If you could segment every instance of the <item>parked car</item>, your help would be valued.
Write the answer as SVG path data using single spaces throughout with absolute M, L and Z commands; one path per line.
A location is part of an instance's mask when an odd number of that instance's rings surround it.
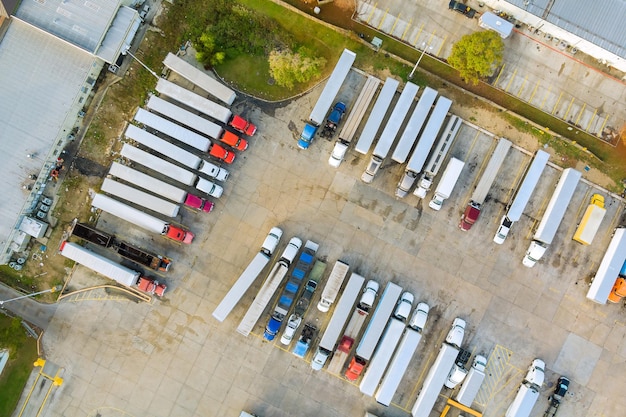
M 477 11 L 468 6 L 460 2 L 454 0 L 450 0 L 449 5 L 449 9 L 453 10 L 465 15 L 465 16 L 469 18 L 473 18 Z

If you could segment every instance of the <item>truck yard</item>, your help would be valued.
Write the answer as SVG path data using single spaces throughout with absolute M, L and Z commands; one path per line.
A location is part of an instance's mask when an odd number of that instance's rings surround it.
M 546 362 L 545 381 L 531 416 L 541 416 L 550 406 L 549 398 L 560 376 L 567 376 L 571 382 L 558 408 L 559 417 L 619 415 L 626 404 L 621 391 L 625 384 L 626 332 L 623 304 L 598 305 L 585 298 L 590 284 L 617 226 L 623 225 L 623 200 L 580 180 L 554 239 L 533 269 L 521 263 L 563 170 L 549 162 L 521 217 L 500 246 L 492 240 L 536 150 L 511 147 L 481 207 L 480 218 L 466 234 L 458 229 L 459 222 L 499 140 L 465 120 L 448 152 L 443 167 L 453 157 L 466 162 L 458 181 L 439 212 L 427 207 L 442 175 L 435 176 L 430 192 L 423 200 L 411 194 L 400 200 L 395 198 L 396 187 L 407 166 L 384 159 L 370 185 L 360 179 L 372 156 L 354 151 L 368 112 L 337 169 L 327 163 L 335 141 L 316 138 L 305 152 L 296 144 L 314 104 L 324 88 L 324 82 L 308 94 L 266 114 L 252 104 L 247 118 L 259 127 L 245 154 L 229 166 L 228 186 L 211 214 L 186 216 L 184 223 L 196 233 L 193 245 L 182 245 L 146 232 L 106 213 L 102 214 L 97 228 L 174 260 L 167 277 L 168 290 L 163 299 L 141 304 L 108 298 L 99 293 L 60 304 L 43 340 L 49 360 L 63 367 L 65 384 L 49 404 L 49 415 L 115 415 L 114 408 L 135 416 L 237 416 L 242 409 L 260 416 L 362 416 L 365 410 L 379 416 L 408 416 L 455 317 L 467 322 L 462 348 L 487 357 L 486 377 L 472 407 L 487 417 L 504 416 L 534 357 Z M 311 306 L 302 320 L 318 330 L 303 359 L 291 353 L 302 333 L 299 328 L 289 346 L 262 338 L 277 293 L 246 339 L 235 331 L 269 272 L 267 267 L 235 306 L 217 320 L 211 315 L 253 258 L 270 229 L 276 225 L 285 232 L 271 259 L 275 263 L 292 235 L 320 244 L 316 256 L 328 265 L 310 304 L 316 306 L 333 265 L 339 258 L 351 267 L 343 286 L 353 272 L 380 283 L 381 293 L 390 281 L 415 295 L 414 307 L 421 301 L 431 306 L 421 341 L 388 408 L 359 392 L 359 383 L 325 371 L 312 371 L 310 363 L 337 303 L 326 314 Z M 571 239 L 594 193 L 603 195 L 606 214 L 590 246 Z M 368 75 L 352 70 L 333 102 L 353 103 Z M 459 388 L 442 390 L 431 415 L 439 415 L 447 399 L 457 395 Z M 71 279 L 76 285 L 95 281 L 91 271 L 79 266 Z M 447 415 L 458 416 L 460 411 L 452 409 Z

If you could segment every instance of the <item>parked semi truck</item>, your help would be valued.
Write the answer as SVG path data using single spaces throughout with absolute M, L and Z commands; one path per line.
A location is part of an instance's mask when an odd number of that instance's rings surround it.
M 594 194 L 591 199 L 590 204 L 587 208 L 574 234 L 573 239 L 574 240 L 584 245 L 590 245 L 599 229 L 603 219 L 606 213 L 606 209 L 604 207 L 604 197 L 599 194 Z
M 324 127 L 321 133 L 321 137 L 331 138 L 333 137 L 344 114 L 347 108 L 345 103 L 341 102 L 337 102 L 334 106 L 331 112 L 326 120 Z
M 251 261 L 213 312 L 213 317 L 219 321 L 223 322 L 245 293 L 269 262 L 282 236 L 283 232 L 279 227 L 273 227 L 265 239 L 260 250 Z
M 346 361 L 350 354 L 354 345 L 355 340 L 361 331 L 363 326 L 375 301 L 379 288 L 379 284 L 373 280 L 369 280 L 366 284 L 365 289 L 360 299 L 355 308 L 342 337 L 328 367 L 329 372 L 335 374 L 340 374 Z
M 163 62 L 165 66 L 176 73 L 199 87 L 228 106 L 232 105 L 236 97 L 236 92 L 207 74 L 200 69 L 191 64 L 174 54 L 168 53 Z
M 545 369 L 545 363 L 540 359 L 534 359 L 513 401 L 505 413 L 505 417 L 529 417 L 533 408 L 537 401 L 540 395 L 540 390 L 543 384 Z
M 260 317 L 287 273 L 291 264 L 295 258 L 302 245 L 302 241 L 297 237 L 293 237 L 289 242 L 278 261 L 261 287 L 258 293 L 237 328 L 239 333 L 247 337 Z
M 391 148 L 418 91 L 419 87 L 411 82 L 407 82 L 384 128 L 374 149 L 372 157 L 365 171 L 361 176 L 361 180 L 366 183 L 371 183 Z
M 620 271 L 617 279 L 608 297 L 608 301 L 613 303 L 617 303 L 621 301 L 626 295 L 626 262 L 624 262 Z
M 425 379 L 419 392 L 415 403 L 412 408 L 411 412 L 413 417 L 424 417 L 429 416 L 433 408 L 441 390 L 456 359 L 459 352 L 459 348 L 463 340 L 466 324 L 463 319 L 456 318 L 438 354 Z
M 157 271 L 167 272 L 171 265 L 172 261 L 167 257 L 150 253 L 122 241 L 118 241 L 114 236 L 98 230 L 82 223 L 75 223 L 72 229 L 72 235 L 94 244 L 107 248 L 112 248 L 117 251 L 120 255 L 136 263 Z
M 519 221 L 528 202 L 531 196 L 534 191 L 547 163 L 550 155 L 542 150 L 538 150 L 530 166 L 509 207 L 507 212 L 502 218 L 498 229 L 494 237 L 493 241 L 498 244 L 502 244 L 506 238 L 514 222 Z
M 462 216 L 458 227 L 463 231 L 469 231 L 474 223 L 478 220 L 482 206 L 502 164 L 511 146 L 511 142 L 505 138 L 501 138 L 498 143 L 472 195 L 471 200 L 468 204 Z
M 135 188 L 106 177 L 101 186 L 101 191 L 120 198 L 127 201 L 146 208 L 150 210 L 168 217 L 175 218 L 179 212 L 180 206 L 174 203 L 147 193 Z
M 401 164 L 405 162 L 414 145 L 431 110 L 438 93 L 437 91 L 427 86 L 422 93 L 420 98 L 404 130 L 392 155 L 392 160 Z
M 114 161 L 108 174 L 119 179 L 120 179 L 173 201 L 177 203 L 182 203 L 186 206 L 193 209 L 205 212 L 211 212 L 214 206 L 212 202 L 198 196 L 188 193 L 183 190 L 141 172 L 115 162 Z
M 408 194 L 416 180 L 418 175 L 422 170 L 439 132 L 449 109 L 452 101 L 441 95 L 438 100 L 419 139 L 418 143 L 409 160 L 404 174 L 399 183 L 396 192 L 396 197 L 402 198 Z
M 389 406 L 398 387 L 408 367 L 421 339 L 423 329 L 425 326 L 430 308 L 427 304 L 422 302 L 417 307 L 410 320 L 403 336 L 375 396 L 377 402 L 385 406 Z
M 318 310 L 322 312 L 328 312 L 332 304 L 333 304 L 346 276 L 349 269 L 349 265 L 339 259 L 335 264 L 326 284 L 322 292 L 321 298 L 317 305 Z
M 146 167 L 158 173 L 160 173 L 185 185 L 193 185 L 197 178 L 197 175 L 187 170 L 144 151 L 128 144 L 124 144 L 121 151 L 121 156 Z
M 306 323 L 297 342 L 296 343 L 292 352 L 294 355 L 300 358 L 304 358 L 317 334 L 317 328 L 310 324 Z
M 356 151 L 362 154 L 367 154 L 383 121 L 393 99 L 399 85 L 398 81 L 392 78 L 388 77 L 385 82 L 362 131 L 358 141 L 355 147 Z
M 452 157 L 449 162 L 436 189 L 433 197 L 429 203 L 429 207 L 438 212 L 441 208 L 444 201 L 450 197 L 455 186 L 466 163 L 453 157 Z
M 93 199 L 92 204 L 96 208 L 120 218 L 137 226 L 152 232 L 157 233 L 167 238 L 184 243 L 189 244 L 193 241 L 194 235 L 191 231 L 182 228 L 171 224 L 120 202 L 102 194 L 96 194 Z
M 487 359 L 482 355 L 476 355 L 472 365 L 455 399 L 460 403 L 468 407 L 471 407 L 485 378 L 485 371 L 487 364 Z
M 531 243 L 523 259 L 523 265 L 527 267 L 533 267 L 536 263 L 542 257 L 554 238 L 577 186 L 582 174 L 572 168 L 567 168 L 563 172 L 534 235 Z
M 162 155 L 175 161 L 187 167 L 197 170 L 210 177 L 221 181 L 225 181 L 229 175 L 228 171 L 202 159 L 198 156 L 176 145 L 133 125 L 129 125 L 126 130 L 125 136 L 157 152 Z
M 406 326 L 406 321 L 412 308 L 413 295 L 409 293 L 404 293 L 392 316 L 387 324 L 387 326 L 363 377 L 359 386 L 361 392 L 369 396 L 373 396 L 381 380 L 394 353 Z
M 305 244 L 302 253 L 301 253 L 288 281 L 271 315 L 264 332 L 264 338 L 271 342 L 280 331 L 283 321 L 288 314 L 299 292 L 302 283 L 312 266 L 315 259 L 315 255 L 320 245 L 312 241 L 308 240 Z M 301 324 L 298 322 L 294 330 Z M 301 319 L 303 316 L 296 316 Z
M 111 260 L 93 252 L 74 243 L 65 241 L 61 244 L 60 251 L 62 255 L 108 278 L 112 279 L 121 284 L 130 287 L 137 287 L 140 283 L 140 289 L 151 294 L 161 296 L 165 293 L 167 286 L 164 284 L 150 278 L 144 277 L 138 272 L 125 267 Z
M 369 75 L 355 103 L 353 108 L 349 114 L 336 142 L 329 158 L 329 164 L 333 167 L 337 168 L 341 163 L 354 136 L 381 82 L 378 78 Z
M 309 122 L 305 126 L 298 142 L 299 149 L 307 149 L 310 145 L 319 127 L 325 122 L 327 114 L 338 93 L 340 88 L 344 82 L 356 58 L 356 54 L 345 48 L 337 63 L 324 88 L 309 117 Z
M 402 292 L 402 288 L 389 281 L 382 295 L 363 335 L 359 344 L 356 349 L 354 357 L 352 358 L 348 367 L 349 371 L 353 376 L 351 377 L 356 380 L 371 358 L 384 330 L 387 323 Z
M 415 195 L 420 198 L 424 198 L 430 189 L 435 178 L 441 168 L 451 146 L 462 124 L 462 120 L 458 117 L 453 115 L 450 118 L 439 139 L 435 145 L 432 153 L 426 165 L 414 194 Z
M 625 288 L 621 285 L 620 276 L 623 270 L 623 266 L 626 260 L 626 228 L 617 228 L 614 233 L 610 243 L 600 264 L 586 296 L 590 300 L 600 304 L 606 304 L 608 298 L 615 303 L 621 299 L 620 294 L 624 293 Z M 620 284 L 616 289 L 615 284 Z
M 348 316 L 354 305 L 360 291 L 365 281 L 363 277 L 355 273 L 353 273 L 347 283 L 333 314 L 326 330 L 323 335 L 315 355 L 311 363 L 312 370 L 321 370 L 337 345 L 337 341 L 346 323 Z
M 567 377 L 561 376 L 558 380 L 553 393 L 549 398 L 549 407 L 544 414 L 544 417 L 555 417 L 557 413 L 558 409 L 568 390 L 570 384 L 570 380 Z

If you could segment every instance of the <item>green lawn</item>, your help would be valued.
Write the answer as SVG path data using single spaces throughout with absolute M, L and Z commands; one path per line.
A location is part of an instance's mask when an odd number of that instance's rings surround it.
M 15 409 L 30 374 L 33 368 L 33 364 L 37 358 L 37 353 L 36 340 L 26 335 L 26 332 L 20 323 L 20 319 L 12 319 L 0 313 L 0 349 L 8 348 L 10 351 L 9 360 L 0 378 L 0 417 L 9 417 Z

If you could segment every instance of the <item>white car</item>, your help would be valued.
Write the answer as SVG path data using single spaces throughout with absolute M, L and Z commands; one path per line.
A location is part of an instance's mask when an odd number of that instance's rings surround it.
M 283 345 L 289 345 L 291 342 L 296 331 L 302 322 L 302 318 L 296 314 L 292 314 L 289 318 L 287 325 L 280 340 Z

